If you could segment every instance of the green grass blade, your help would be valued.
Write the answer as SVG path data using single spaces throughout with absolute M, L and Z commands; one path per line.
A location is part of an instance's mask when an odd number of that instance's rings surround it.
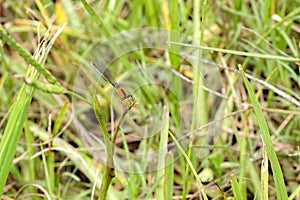
M 102 200 L 106 199 L 108 190 L 111 183 L 111 181 L 114 175 L 113 174 L 114 172 L 112 168 L 113 166 L 113 152 L 112 145 L 108 131 L 106 127 L 106 125 L 103 113 L 100 107 L 100 104 L 96 95 L 95 93 L 93 96 L 93 105 L 94 111 L 102 131 L 107 154 L 107 159 L 106 164 L 104 167 L 104 171 L 102 183 L 100 189 L 100 194 L 98 200 Z
M 163 119 L 165 119 L 162 129 L 160 137 L 159 152 L 158 159 L 157 178 L 158 183 L 156 193 L 156 198 L 157 200 L 162 199 L 164 199 L 164 182 L 166 177 L 165 176 L 165 159 L 167 152 L 168 137 L 169 123 L 169 111 L 166 105 L 164 108 L 163 115 L 164 115 Z
M 270 161 L 274 179 L 276 189 L 277 197 L 277 198 L 281 200 L 282 199 L 284 200 L 288 198 L 285 183 L 283 177 L 282 171 L 275 151 L 274 146 L 271 139 L 268 126 L 266 121 L 259 103 L 251 86 L 243 71 L 242 67 L 239 64 L 239 67 L 247 89 L 249 97 L 250 98 L 253 105 L 255 115 L 259 124 L 260 129 L 264 144 L 265 144 L 267 153 Z
M 178 148 L 180 153 L 182 153 L 182 154 L 186 160 L 195 178 L 199 185 L 199 189 L 201 190 L 201 194 L 202 194 L 204 199 L 206 200 L 208 199 L 206 193 L 205 193 L 203 185 L 198 175 L 196 170 L 193 165 L 189 157 L 180 144 L 173 134 L 169 131 L 169 133 L 172 139 L 175 143 L 177 147 Z
M 180 39 L 178 33 L 177 35 L 177 31 L 179 31 L 179 22 L 180 24 L 178 9 L 178 2 L 175 0 L 171 0 L 170 3 L 170 12 L 171 26 L 171 30 L 174 30 L 170 32 L 171 41 L 177 41 Z M 169 55 L 170 57 L 170 61 L 172 65 L 177 71 L 179 70 L 180 62 L 180 55 L 179 57 L 180 51 L 180 46 L 171 44 Z M 176 32 L 174 32 L 175 30 Z
M 243 197 L 242 197 L 240 189 L 238 185 L 236 175 L 232 174 L 231 177 L 231 184 L 233 192 L 235 199 L 239 200 L 243 200 Z
M 164 199 L 167 200 L 172 200 L 173 198 L 173 192 L 174 168 L 174 157 L 173 153 L 167 153 L 165 160 L 166 165 L 165 169 L 164 182 Z
M 54 175 L 53 173 L 51 177 L 51 172 L 49 172 L 49 165 L 50 167 L 50 171 L 52 167 L 53 168 L 54 168 L 53 164 L 54 160 L 50 160 L 52 159 L 54 155 L 47 157 L 47 160 L 46 157 L 45 152 L 42 150 L 44 150 L 42 145 L 41 144 L 42 156 L 42 162 L 44 167 L 45 179 L 45 184 L 47 188 L 47 190 L 50 196 L 54 197 L 53 189 L 54 185 L 54 179 L 53 181 Z M 53 152 L 52 153 L 53 155 Z
M 300 192 L 300 183 L 298 186 L 290 196 L 288 200 L 292 200 L 296 198 L 297 194 L 299 194 Z
M 26 172 L 28 172 L 27 176 L 23 174 L 24 179 L 28 182 L 29 182 L 33 183 L 36 179 L 36 168 L 37 164 L 36 160 L 32 159 L 28 159 L 30 160 L 26 160 L 24 164 L 26 168 Z M 27 150 L 29 158 L 30 157 L 35 155 L 36 151 L 35 147 L 30 144 L 33 144 L 34 142 L 34 137 L 33 133 L 29 130 L 29 123 L 27 122 L 25 122 L 24 132 L 26 140 L 27 146 Z M 30 187 L 29 192 L 33 193 L 37 193 L 37 189 L 33 188 L 31 188 Z M 33 199 L 36 200 L 36 199 L 37 198 Z
M 55 121 L 53 129 L 53 137 L 56 136 L 56 135 L 59 131 L 61 127 L 61 125 L 65 116 L 66 116 L 67 110 L 69 103 L 68 105 L 68 101 L 65 101 L 65 102 L 56 120 Z
M 246 181 L 245 179 L 246 175 L 246 171 L 247 161 L 249 161 L 249 159 L 246 153 L 247 145 L 247 139 L 248 133 L 247 135 L 248 129 L 245 127 L 243 131 L 244 134 L 243 135 L 241 144 L 240 149 L 240 158 L 239 167 L 240 171 L 239 178 L 239 191 L 241 191 L 241 196 L 243 193 L 242 199 L 245 199 L 246 197 Z M 247 118 L 246 116 L 245 118 Z
M 31 86 L 23 85 L 20 93 L 18 96 L 17 100 L 14 105 L 12 110 L 6 127 L 0 145 L 0 178 L 1 176 L 0 183 L 0 195 L 1 197 L 10 169 L 18 144 L 20 138 L 22 133 L 23 125 L 27 117 L 28 109 L 30 105 L 33 95 L 35 89 Z
M 81 0 L 81 1 L 85 8 L 89 13 L 96 21 L 98 25 L 102 28 L 104 32 L 106 37 L 110 37 L 111 35 L 109 30 L 108 29 L 106 24 L 104 24 L 104 22 L 97 14 L 93 8 L 89 5 L 87 1 L 83 0 Z
M 176 42 L 170 42 L 171 44 L 175 44 L 187 47 L 191 47 L 198 48 L 204 50 L 216 52 L 225 53 L 235 55 L 251 57 L 257 58 L 270 59 L 285 61 L 290 62 L 300 62 L 300 59 L 298 58 L 282 56 L 266 54 L 261 54 L 259 53 L 238 51 L 229 49 L 225 49 L 212 47 L 208 47 L 199 45 L 192 44 L 188 44 Z

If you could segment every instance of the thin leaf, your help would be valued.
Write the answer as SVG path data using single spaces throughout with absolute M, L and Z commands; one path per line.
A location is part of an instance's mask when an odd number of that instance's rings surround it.
M 274 145 L 270 136 L 269 129 L 261 108 L 259 103 L 249 82 L 245 75 L 243 70 L 241 66 L 239 64 L 239 68 L 245 83 L 248 93 L 249 96 L 253 105 L 255 115 L 259 124 L 260 129 L 264 144 L 265 144 L 267 153 L 269 157 L 273 174 L 275 185 L 277 196 L 278 199 L 283 200 L 287 199 L 287 193 L 285 183 L 283 177 L 282 171 L 275 151 L 274 146 Z

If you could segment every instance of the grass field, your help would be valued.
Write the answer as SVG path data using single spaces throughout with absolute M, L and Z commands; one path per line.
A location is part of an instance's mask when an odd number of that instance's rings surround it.
M 2 199 L 211 199 L 300 199 L 300 55 L 300 0 L 233 0 L 227 1 L 183 0 L 81 1 L 60 0 L 10 1 L 0 0 L 0 55 L 0 195 Z

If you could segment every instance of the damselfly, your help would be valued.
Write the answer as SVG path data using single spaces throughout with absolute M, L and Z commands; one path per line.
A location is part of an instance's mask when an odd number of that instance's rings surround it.
M 119 96 L 122 100 L 122 103 L 126 105 L 131 107 L 135 102 L 133 99 L 132 95 L 126 92 L 126 90 L 119 84 L 118 84 L 112 76 L 109 70 L 105 65 L 103 62 L 99 61 L 97 63 L 91 62 L 92 65 L 100 75 L 112 85 L 116 90 Z

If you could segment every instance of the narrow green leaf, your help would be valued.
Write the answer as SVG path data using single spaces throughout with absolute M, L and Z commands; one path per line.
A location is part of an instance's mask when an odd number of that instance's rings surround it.
M 104 22 L 97 14 L 94 9 L 90 6 L 86 0 L 81 0 L 81 1 L 85 8 L 91 16 L 95 19 L 97 23 L 104 31 L 106 37 L 110 37 L 111 36 L 110 32 L 107 28 L 107 26 Z
M 164 106 L 163 113 L 164 117 L 162 118 L 164 119 L 163 126 L 160 136 L 159 150 L 157 171 L 157 175 L 156 175 L 158 183 L 156 191 L 156 198 L 157 200 L 162 199 L 164 199 L 164 193 L 165 165 L 165 159 L 167 152 L 168 137 L 169 123 L 169 111 L 167 106 Z
M 267 153 L 270 160 L 272 170 L 274 179 L 277 196 L 278 199 L 283 200 L 287 199 L 288 198 L 285 184 L 283 177 L 282 171 L 273 145 L 272 140 L 270 136 L 269 129 L 261 108 L 259 103 L 249 82 L 241 66 L 239 64 L 239 69 L 241 73 L 248 92 L 249 98 L 250 98 L 253 105 L 255 115 L 259 124 L 260 129 L 264 144 L 265 144 Z
M 94 94 L 93 97 L 93 106 L 95 114 L 97 118 L 102 131 L 104 141 L 106 149 L 107 156 L 106 164 L 104 168 L 103 178 L 100 189 L 100 194 L 98 200 L 104 200 L 106 199 L 108 190 L 111 183 L 111 181 L 114 175 L 113 166 L 113 149 L 112 145 L 108 131 L 106 127 L 105 119 L 100 107 L 100 105 L 96 94 Z
M 300 183 L 298 186 L 290 196 L 288 200 L 294 200 L 296 197 L 298 193 L 299 195 L 300 191 Z
M 62 122 L 64 117 L 65 117 L 67 110 L 68 106 L 68 102 L 66 101 L 63 106 L 59 114 L 59 115 L 55 121 L 53 129 L 53 136 L 55 136 L 58 132 L 61 127 Z
M 243 200 L 243 198 L 241 194 L 241 193 L 237 180 L 236 175 L 233 174 L 230 176 L 231 180 L 231 184 L 233 192 L 235 199 L 239 200 Z
M 203 50 L 219 52 L 224 53 L 236 55 L 243 56 L 259 58 L 268 59 L 280 60 L 284 61 L 293 62 L 300 62 L 300 59 L 298 58 L 282 56 L 274 55 L 267 54 L 253 53 L 246 52 L 233 50 L 227 49 L 223 49 L 219 48 L 202 46 L 198 45 L 181 43 L 177 42 L 169 42 L 172 44 L 181 45 L 181 46 L 198 48 Z
M 4 132 L 3 137 L 0 144 L 0 178 L 1 176 L 0 183 L 0 196 L 2 195 L 3 189 L 5 185 L 10 169 L 18 144 L 20 138 L 22 133 L 23 125 L 27 117 L 28 109 L 32 99 L 34 91 L 34 87 L 25 85 L 24 84 L 18 96 L 17 100 L 13 106 L 11 113 Z
M 167 153 L 165 160 L 166 165 L 165 169 L 164 184 L 164 200 L 172 200 L 173 198 L 173 188 L 174 182 L 173 184 L 174 176 L 174 157 L 173 153 Z
M 204 199 L 206 200 L 208 199 L 206 193 L 205 193 L 203 185 L 196 171 L 196 170 L 193 165 L 189 157 L 180 144 L 173 134 L 169 131 L 169 135 L 171 136 L 173 141 L 174 141 L 176 145 L 179 150 L 180 154 L 181 152 L 182 154 L 186 160 L 188 164 L 191 169 L 192 172 L 195 177 L 195 178 L 199 185 L 200 191 L 201 189 L 201 194 L 202 194 Z

